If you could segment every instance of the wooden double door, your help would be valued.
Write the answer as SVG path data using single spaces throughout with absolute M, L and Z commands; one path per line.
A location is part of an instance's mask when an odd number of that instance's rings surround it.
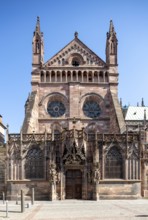
M 67 170 L 66 175 L 66 199 L 82 199 L 82 172 L 79 170 Z

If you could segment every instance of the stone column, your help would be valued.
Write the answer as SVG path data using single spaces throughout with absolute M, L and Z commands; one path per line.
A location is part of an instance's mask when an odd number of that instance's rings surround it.
M 78 71 L 76 71 L 76 80 L 78 83 Z
M 125 179 L 128 180 L 128 159 L 125 159 Z
M 99 163 L 97 162 L 98 163 L 94 164 L 93 179 L 93 187 L 94 185 L 93 189 L 94 187 L 93 192 L 93 200 L 97 200 L 95 201 L 99 200 L 99 187 L 100 173 Z
M 81 75 L 82 73 L 81 78 L 82 76 L 82 83 L 84 80 L 83 79 L 83 75 L 84 73 L 82 71 Z
M 55 188 L 55 184 L 53 182 L 49 182 L 49 192 L 50 190 L 49 197 L 50 202 L 51 201 L 56 200 Z
M 49 181 L 49 200 L 51 201 L 56 200 L 56 187 L 57 175 L 56 168 L 55 164 L 50 164 L 49 167 L 49 171 L 48 175 Z
M 94 187 L 93 188 L 93 199 L 95 200 L 99 200 L 99 187 L 100 173 L 99 158 L 99 148 L 97 138 L 97 134 L 96 132 L 95 150 L 94 154 L 94 158 L 93 162 L 94 160 L 93 169 L 93 176 L 92 178 L 94 179 L 92 179 Z
M 13 161 L 11 157 L 10 162 L 11 165 L 10 170 L 10 179 L 13 180 Z
M 87 199 L 87 166 L 85 166 L 84 169 L 82 179 L 82 199 L 85 200 Z
M 22 130 L 21 129 L 20 136 L 20 179 L 23 180 L 24 178 L 24 167 L 23 156 L 22 149 L 23 151 L 23 146 L 22 142 L 23 138 Z
M 104 144 L 102 147 L 102 181 L 104 179 L 105 173 L 105 159 L 104 156 L 105 158 L 104 151 Z

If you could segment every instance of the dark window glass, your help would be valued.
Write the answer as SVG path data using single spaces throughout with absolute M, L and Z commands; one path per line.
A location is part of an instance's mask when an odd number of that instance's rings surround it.
M 106 156 L 105 165 L 105 178 L 111 178 L 109 179 L 119 178 L 123 178 L 123 161 L 122 156 L 120 152 L 116 147 L 112 147 L 109 151 Z
M 74 66 L 79 66 L 80 64 L 80 62 L 78 58 L 76 56 L 74 59 L 73 57 L 72 64 Z
M 59 101 L 51 101 L 53 102 L 49 102 L 47 109 L 48 112 L 51 117 L 59 117 L 63 115 L 64 115 L 65 111 L 65 107 L 63 103 Z
M 43 178 L 44 176 L 44 160 L 43 151 L 38 148 L 33 148 L 29 150 L 26 157 L 25 170 L 25 175 L 27 179 Z
M 83 106 L 83 111 L 85 116 L 92 118 L 96 118 L 99 117 L 99 116 L 101 112 L 101 110 L 99 104 L 95 101 L 86 101 Z

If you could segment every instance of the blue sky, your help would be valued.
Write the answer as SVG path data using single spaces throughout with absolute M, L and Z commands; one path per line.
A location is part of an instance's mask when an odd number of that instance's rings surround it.
M 0 0 L 0 27 L 1 31 L 0 40 L 0 49 L 1 53 L 0 66 L 0 113 L 3 117 L 4 124 L 9 124 L 9 129 L 11 133 L 19 132 L 23 122 L 24 116 L 24 104 L 31 89 L 30 80 L 31 82 L 32 44 L 32 38 L 36 23 L 36 17 L 40 16 L 41 29 L 44 34 L 44 43 L 45 53 L 44 60 L 46 61 L 55 54 L 73 39 L 75 30 L 79 33 L 79 39 L 84 42 L 87 46 L 100 56 L 105 61 L 105 55 L 106 33 L 109 28 L 109 20 L 113 20 L 118 40 L 119 87 L 119 93 L 118 98 L 122 97 L 123 104 L 137 105 L 137 102 L 141 103 L 141 99 L 143 96 L 146 105 L 148 105 L 148 97 L 147 93 L 148 87 L 148 71 L 147 67 L 148 59 L 148 1 L 146 0 L 84 0 L 8 0 Z

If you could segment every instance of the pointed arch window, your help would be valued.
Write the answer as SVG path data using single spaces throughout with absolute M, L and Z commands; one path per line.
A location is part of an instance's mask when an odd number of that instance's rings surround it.
M 122 179 L 123 177 L 123 159 L 121 154 L 118 148 L 114 146 L 115 147 L 112 147 L 109 151 L 106 156 L 105 165 L 105 178 L 112 179 Z
M 55 129 L 54 132 L 54 140 L 60 140 L 60 131 L 57 129 Z
M 42 150 L 38 147 L 33 147 L 33 148 L 29 150 L 26 157 L 25 168 L 25 177 L 28 179 L 44 178 L 44 155 Z

